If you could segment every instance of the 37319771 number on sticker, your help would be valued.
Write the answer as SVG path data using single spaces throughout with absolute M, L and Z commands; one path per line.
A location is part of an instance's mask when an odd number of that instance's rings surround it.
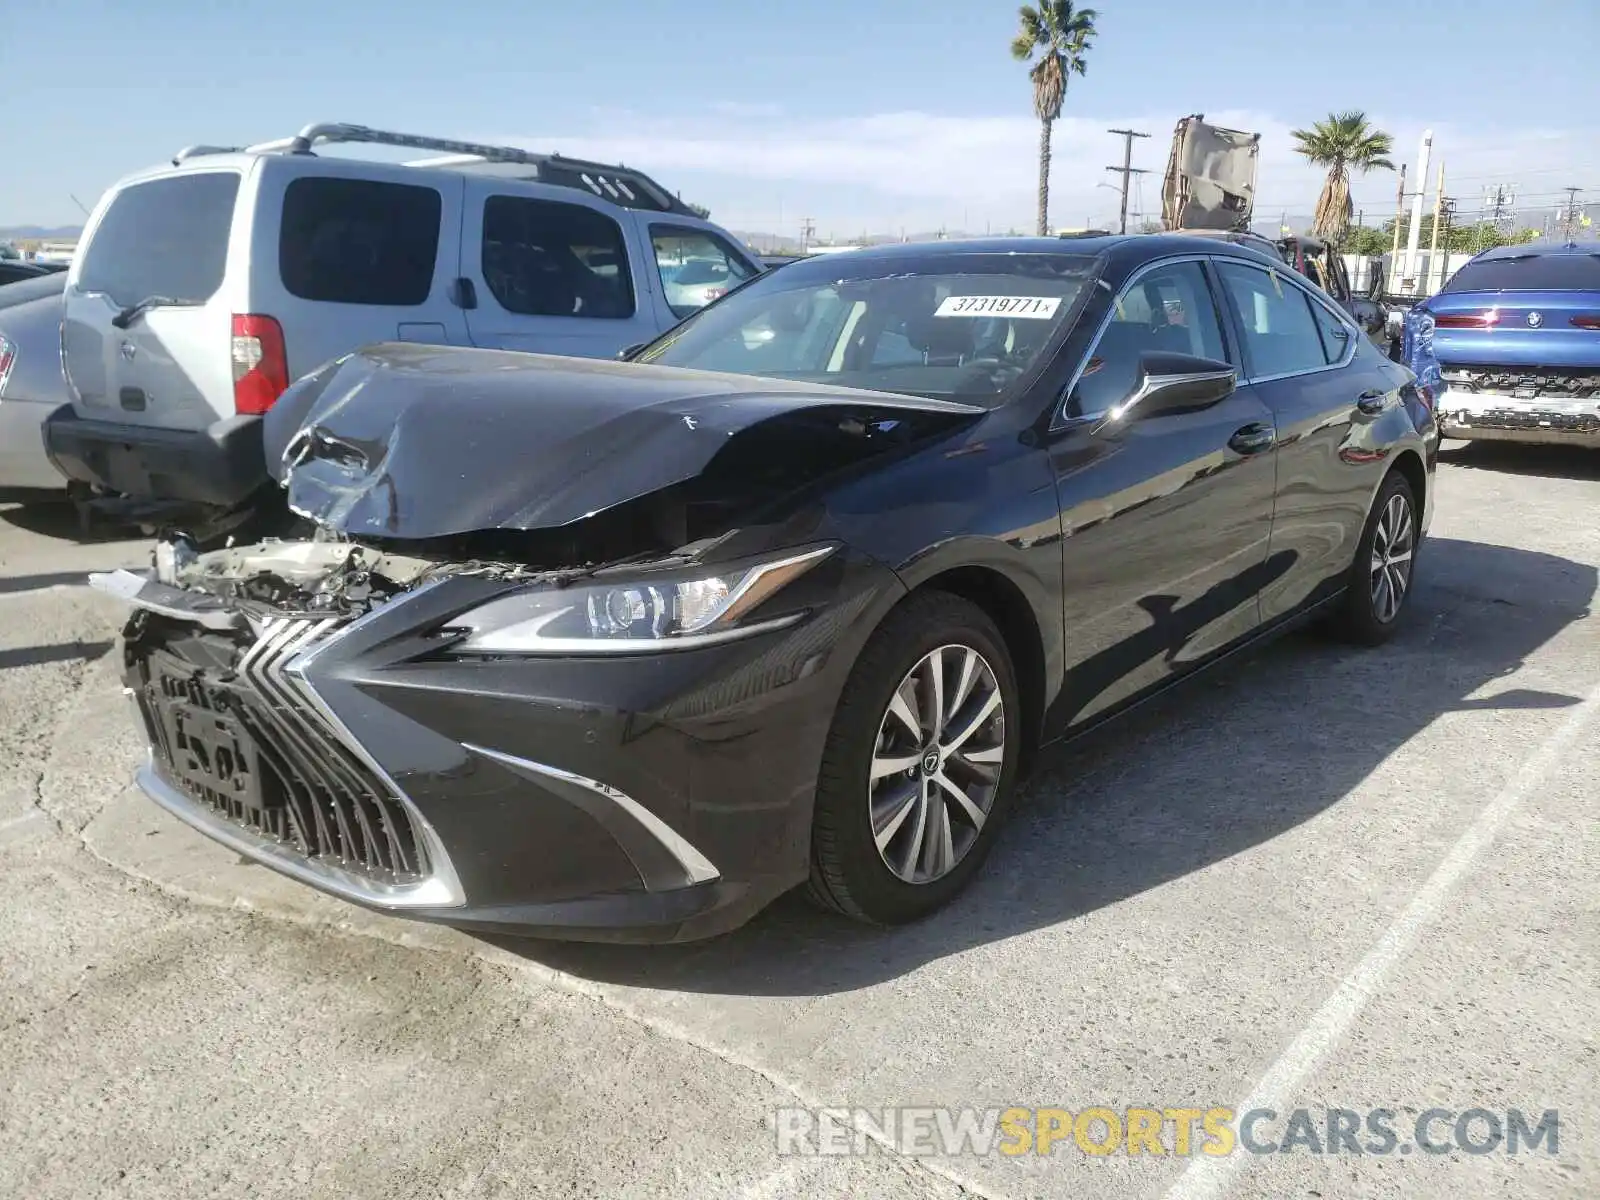
M 1060 304 L 1060 297 L 1032 296 L 959 296 L 951 295 L 941 302 L 934 315 L 938 317 L 962 316 L 967 317 L 1002 317 L 1036 319 L 1048 319 L 1054 316 Z

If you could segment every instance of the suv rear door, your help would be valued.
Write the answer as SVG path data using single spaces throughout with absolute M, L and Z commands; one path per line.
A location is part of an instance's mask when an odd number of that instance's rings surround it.
M 263 157 L 250 237 L 248 311 L 276 318 L 283 330 L 291 379 L 367 343 L 399 340 L 438 344 L 469 344 L 466 321 L 451 292 L 460 268 L 458 259 L 464 185 L 460 174 L 345 159 L 287 155 Z
M 516 181 L 466 177 L 465 208 L 460 251 L 461 273 L 471 290 L 466 322 L 474 345 L 584 357 L 611 357 L 630 345 L 650 340 L 664 327 L 657 313 L 653 282 L 640 264 L 648 262 L 629 221 L 614 206 L 590 199 L 575 189 L 563 189 L 559 199 Z
M 68 278 L 62 324 L 63 364 L 78 416 L 123 424 L 199 430 L 232 412 L 214 406 L 232 397 L 231 312 L 223 292 L 231 233 L 243 178 L 237 168 L 183 171 L 127 184 L 109 193 L 95 214 Z M 129 311 L 142 303 L 150 306 L 138 314 Z

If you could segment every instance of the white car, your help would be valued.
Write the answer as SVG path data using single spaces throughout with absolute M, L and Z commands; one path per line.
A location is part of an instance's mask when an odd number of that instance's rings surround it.
M 0 286 L 0 488 L 62 490 L 67 482 L 48 460 L 43 439 L 43 426 L 48 416 L 69 401 L 60 365 L 59 335 L 65 274 L 55 273 Z
M 690 259 L 664 277 L 668 304 L 680 315 L 687 316 L 715 300 L 737 285 L 758 272 L 754 269 L 746 269 L 744 264 L 720 257 Z
M 71 478 L 139 503 L 171 502 L 189 526 L 224 522 L 273 495 L 262 453 L 261 420 L 291 381 L 365 344 L 395 341 L 487 347 L 600 358 L 654 338 L 685 316 L 683 296 L 669 302 L 658 264 L 665 254 L 716 256 L 754 274 L 755 254 L 639 171 L 528 151 L 330 124 L 309 126 L 293 137 L 244 148 L 190 147 L 163 166 L 121 180 L 102 197 L 83 232 L 66 287 L 61 349 L 72 405 L 48 422 L 45 436 L 54 462 Z M 337 156 L 344 143 L 431 150 L 437 156 L 407 164 Z

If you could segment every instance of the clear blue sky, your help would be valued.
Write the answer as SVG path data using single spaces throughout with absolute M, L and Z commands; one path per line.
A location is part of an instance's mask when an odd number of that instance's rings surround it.
M 782 6 L 625 0 L 583 4 L 528 0 L 270 2 L 6 0 L 0 39 L 0 225 L 69 223 L 114 179 L 193 142 L 235 143 L 283 135 L 312 120 L 344 120 L 442 135 L 500 137 L 594 155 L 620 154 L 740 228 L 793 228 L 804 214 L 841 236 L 866 227 L 1029 223 L 1035 137 L 1024 71 L 1007 56 L 1017 5 L 997 0 L 820 0 Z M 1136 163 L 1155 170 L 1138 199 L 1153 209 L 1173 120 L 1194 110 L 1264 129 L 1262 207 L 1309 213 L 1317 177 L 1296 167 L 1286 132 L 1336 109 L 1362 108 L 1398 138 L 1396 158 L 1414 160 L 1417 131 L 1431 124 L 1464 207 L 1479 203 L 1485 182 L 1516 182 L 1534 205 L 1567 184 L 1600 190 L 1600 2 L 1583 0 L 1426 4 L 1385 0 L 1202 5 L 1171 0 L 1104 0 L 1087 78 L 1073 81 L 1057 145 L 1055 223 L 1077 224 L 1115 209 L 1104 166 L 1121 156 L 1106 126 L 1131 121 L 1156 135 L 1138 146 Z M 1394 177 L 1385 173 L 1358 186 L 1358 204 L 1393 207 Z

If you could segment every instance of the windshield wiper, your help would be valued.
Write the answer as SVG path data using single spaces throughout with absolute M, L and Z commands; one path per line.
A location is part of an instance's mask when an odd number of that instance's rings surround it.
M 121 309 L 112 319 L 113 326 L 119 329 L 127 329 L 149 309 L 157 307 L 177 307 L 192 306 L 197 302 L 158 295 L 152 295 Z

